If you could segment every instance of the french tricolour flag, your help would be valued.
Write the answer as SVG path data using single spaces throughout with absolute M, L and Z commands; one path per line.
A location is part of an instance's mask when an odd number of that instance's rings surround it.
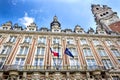
M 53 52 L 53 55 L 59 57 L 59 53 L 54 51 L 52 51 L 51 47 L 50 50 L 52 54 Z

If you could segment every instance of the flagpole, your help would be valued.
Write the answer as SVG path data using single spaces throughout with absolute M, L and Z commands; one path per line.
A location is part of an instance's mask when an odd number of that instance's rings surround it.
M 53 58 L 52 59 L 53 59 L 53 62 L 56 68 L 56 63 L 55 63 L 55 60 L 54 57 L 52 56 Z M 51 48 L 50 48 L 51 49 Z M 51 51 L 52 51 L 52 50 Z
M 53 61 L 56 68 L 55 58 L 53 56 Z
M 37 50 L 36 61 L 37 61 L 36 68 L 37 70 L 38 60 L 38 47 Z
M 57 65 L 56 69 L 59 70 L 59 41 L 58 43 L 58 55 L 57 59 L 58 57 Z

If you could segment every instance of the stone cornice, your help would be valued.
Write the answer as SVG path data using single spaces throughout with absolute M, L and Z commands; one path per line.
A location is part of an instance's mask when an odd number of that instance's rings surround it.
M 21 31 L 7 30 L 0 30 L 0 34 L 4 33 L 7 34 L 22 34 L 20 35 L 24 34 L 29 35 L 27 34 L 32 35 L 51 35 L 64 36 L 68 36 L 81 37 L 93 37 L 106 38 L 120 38 L 120 35 L 108 35 L 104 34 L 106 35 L 94 34 L 85 34 L 71 33 L 65 33 L 61 32 L 61 33 L 50 32 L 46 32 L 34 31 Z

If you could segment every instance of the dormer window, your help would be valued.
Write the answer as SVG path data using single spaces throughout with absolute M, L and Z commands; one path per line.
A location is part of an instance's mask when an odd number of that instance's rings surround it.
M 100 34 L 104 34 L 104 31 L 101 31 Z
M 82 33 L 84 32 L 81 31 L 76 31 L 81 34 Z
M 54 30 L 54 32 L 59 32 L 59 30 Z
M 3 27 L 3 30 L 7 30 L 8 28 L 7 27 Z

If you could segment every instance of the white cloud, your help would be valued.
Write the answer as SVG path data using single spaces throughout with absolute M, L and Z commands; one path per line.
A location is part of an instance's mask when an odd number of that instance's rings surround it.
M 41 9 L 32 9 L 30 10 L 32 14 L 36 14 L 41 13 L 44 11 Z
M 29 17 L 27 12 L 26 11 L 24 17 L 18 19 L 19 22 L 26 27 L 27 26 L 31 24 L 29 23 L 33 23 L 35 19 L 31 17 Z
M 24 3 L 26 1 L 24 0 L 9 0 L 11 4 L 15 6 L 16 5 L 21 2 Z
M 16 0 L 11 0 L 12 5 L 16 5 L 18 1 Z

